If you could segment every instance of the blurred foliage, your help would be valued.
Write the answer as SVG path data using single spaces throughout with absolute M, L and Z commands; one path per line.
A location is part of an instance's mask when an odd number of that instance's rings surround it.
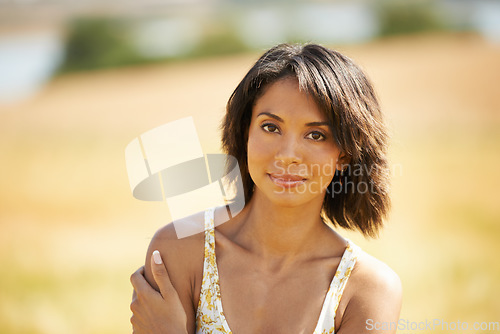
M 438 14 L 433 2 L 425 1 L 419 1 L 415 0 L 409 1 L 385 0 L 376 2 L 376 9 L 380 23 L 380 28 L 379 35 L 384 36 L 422 32 L 439 30 L 444 29 L 444 24 Z
M 79 18 L 70 23 L 65 44 L 65 61 L 60 70 L 62 72 L 103 68 L 180 59 L 197 57 L 214 56 L 247 51 L 251 49 L 237 32 L 238 18 L 235 11 L 222 10 L 206 17 L 203 21 L 202 35 L 199 42 L 189 53 L 176 56 L 168 56 L 156 58 L 149 58 L 139 52 L 133 39 L 134 31 L 137 21 L 113 18 Z M 380 24 L 379 36 L 385 36 L 439 30 L 444 29 L 445 25 L 434 3 L 428 0 L 410 0 L 406 1 L 390 0 L 381 0 L 369 6 L 373 11 Z M 291 35 L 286 42 L 306 42 Z
M 201 42 L 188 54 L 174 57 L 152 58 L 145 57 L 138 52 L 131 38 L 133 22 L 102 18 L 76 19 L 70 26 L 65 43 L 65 60 L 59 72 L 64 72 L 122 66 L 143 63 L 147 63 L 184 58 L 201 57 L 236 53 L 248 50 L 248 48 L 236 33 L 231 22 L 226 20 L 217 20 L 213 23 L 207 25 Z
M 227 21 L 225 22 L 219 22 L 205 31 L 205 35 L 201 42 L 192 53 L 191 56 L 211 56 L 237 53 L 249 50 L 240 36 L 236 32 L 232 23 Z
M 60 71 L 84 70 L 118 66 L 144 62 L 147 60 L 137 53 L 130 40 L 128 34 L 126 22 L 116 20 L 101 18 L 82 18 L 74 21 L 70 25 L 65 44 L 65 60 Z

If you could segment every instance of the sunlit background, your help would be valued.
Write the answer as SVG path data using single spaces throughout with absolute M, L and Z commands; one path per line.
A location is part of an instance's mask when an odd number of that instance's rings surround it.
M 500 2 L 479 0 L 389 1 L 244 1 L 240 0 L 138 1 L 0 0 L 0 304 L 0 333 L 131 333 L 129 304 L 132 292 L 128 276 L 143 263 L 147 246 L 155 230 L 170 221 L 166 204 L 138 201 L 132 197 L 125 168 L 124 148 L 133 138 L 161 124 L 192 115 L 205 153 L 219 152 L 219 122 L 224 113 L 225 102 L 240 79 L 264 50 L 279 42 L 319 42 L 336 49 L 355 59 L 367 71 L 376 87 L 392 133 L 391 158 L 393 177 L 393 213 L 379 240 L 366 240 L 354 233 L 341 232 L 390 265 L 400 275 L 405 292 L 401 318 L 413 322 L 437 319 L 448 322 L 500 322 L 500 207 L 499 203 L 500 127 Z

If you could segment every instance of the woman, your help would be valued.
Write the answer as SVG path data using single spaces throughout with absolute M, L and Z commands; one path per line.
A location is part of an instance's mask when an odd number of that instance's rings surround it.
M 191 218 L 199 222 L 205 220 L 205 233 L 177 240 L 172 223 L 158 230 L 151 242 L 144 271 L 145 278 L 159 293 L 146 284 L 140 270 L 131 276 L 136 294 L 132 303 L 134 333 L 362 333 L 377 329 L 377 333 L 395 333 L 401 305 L 401 285 L 398 277 L 390 268 L 338 234 L 333 228 L 338 226 L 358 230 L 366 236 L 376 236 L 389 209 L 386 150 L 387 136 L 379 106 L 372 86 L 362 71 L 347 57 L 318 45 L 282 45 L 270 49 L 254 65 L 236 88 L 229 100 L 222 128 L 222 144 L 226 153 L 235 157 L 240 166 L 246 201 L 244 209 L 229 221 L 215 228 L 225 208 L 212 209 Z

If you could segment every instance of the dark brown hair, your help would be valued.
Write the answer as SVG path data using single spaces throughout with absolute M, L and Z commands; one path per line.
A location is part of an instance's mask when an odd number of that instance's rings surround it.
M 364 72 L 349 58 L 337 52 L 315 44 L 298 45 L 282 44 L 272 48 L 261 56 L 238 85 L 229 99 L 222 125 L 222 148 L 227 154 L 236 158 L 240 167 L 246 203 L 252 198 L 254 184 L 249 174 L 247 162 L 247 149 L 248 133 L 254 104 L 267 86 L 285 77 L 295 77 L 298 81 L 300 90 L 309 94 L 329 119 L 335 140 L 341 151 L 349 157 L 349 164 L 342 174 L 337 172 L 327 190 L 323 204 L 322 217 L 325 222 L 352 230 L 357 228 L 366 236 L 376 236 L 390 208 L 388 164 L 386 156 L 388 136 L 374 89 Z

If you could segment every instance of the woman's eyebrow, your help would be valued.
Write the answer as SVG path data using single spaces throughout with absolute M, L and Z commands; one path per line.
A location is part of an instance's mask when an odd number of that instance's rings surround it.
M 330 122 L 326 121 L 317 121 L 315 122 L 311 122 L 304 124 L 307 126 L 330 126 Z M 280 117 L 279 116 L 269 112 L 262 112 L 258 114 L 257 117 L 264 115 L 266 115 L 270 117 L 275 119 L 280 122 L 284 122 L 284 120 Z
M 330 123 L 328 121 L 324 121 L 322 122 L 311 122 L 304 124 L 307 126 L 330 126 Z
M 257 117 L 258 117 L 262 115 L 266 115 L 277 120 L 277 121 L 284 122 L 284 120 L 280 117 L 272 113 L 266 112 L 262 112 L 257 115 Z

